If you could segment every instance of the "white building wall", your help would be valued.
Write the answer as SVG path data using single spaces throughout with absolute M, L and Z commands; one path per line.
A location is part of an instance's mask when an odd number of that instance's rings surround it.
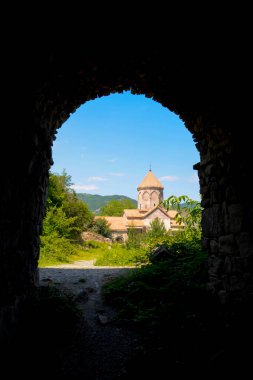
M 156 210 L 145 218 L 143 222 L 145 227 L 148 227 L 151 222 L 156 218 L 163 220 L 166 230 L 167 230 L 171 229 L 171 225 L 169 216 L 167 216 L 162 212 L 158 209 Z

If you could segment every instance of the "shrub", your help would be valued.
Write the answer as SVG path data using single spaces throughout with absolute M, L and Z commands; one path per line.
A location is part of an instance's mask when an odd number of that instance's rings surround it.
M 126 277 L 122 277 L 115 279 L 104 285 L 102 293 L 107 302 L 119 308 L 119 319 L 128 323 L 136 323 L 145 327 L 154 328 L 154 325 L 162 323 L 163 320 L 167 320 L 175 305 L 182 313 L 182 307 L 190 309 L 195 306 L 190 304 L 192 302 L 188 296 L 204 291 L 204 282 L 206 270 L 204 264 L 207 258 L 205 252 L 199 252 L 195 254 L 187 254 L 180 256 L 174 253 L 169 256 L 167 260 L 160 263 L 151 264 L 135 270 Z M 174 311 L 170 318 L 173 318 Z M 180 319 L 180 312 L 177 317 Z
M 179 224 L 184 223 L 186 227 L 192 230 L 201 231 L 201 224 L 202 212 L 203 208 L 201 206 L 200 202 L 193 200 L 185 195 L 177 197 L 173 195 L 168 198 L 169 199 L 164 200 L 163 205 L 167 210 L 172 209 L 176 210 L 178 212 L 175 218 Z
M 145 249 L 141 248 L 137 248 L 127 249 L 123 244 L 114 243 L 110 245 L 103 243 L 103 246 L 96 250 L 99 254 L 99 256 L 95 263 L 96 266 L 125 266 L 123 265 L 132 266 L 147 263 L 148 259 L 147 254 Z
M 130 228 L 128 230 L 128 238 L 125 244 L 125 247 L 128 249 L 133 249 L 140 248 L 141 244 L 141 243 L 143 240 L 143 235 L 139 232 L 132 226 L 130 226 Z
M 61 262 L 70 262 L 69 258 L 73 255 L 78 254 L 79 250 L 77 245 L 72 244 L 70 240 L 64 237 L 60 237 L 56 232 L 53 232 L 49 235 L 41 236 L 41 243 L 40 254 L 39 265 L 43 266 L 44 265 L 48 265 Z
M 106 219 L 101 217 L 97 218 L 93 221 L 93 223 L 92 230 L 97 233 L 109 238 L 111 238 L 111 233 L 110 226 Z
M 53 207 L 48 210 L 43 224 L 43 235 L 46 236 L 52 235 L 56 235 L 60 237 L 69 238 L 73 237 L 82 230 L 76 225 L 77 216 L 71 217 L 67 217 L 62 207 L 56 208 L 58 207 Z
M 164 237 L 168 234 L 167 233 L 163 220 L 159 220 L 159 218 L 155 218 L 150 224 L 147 232 L 147 236 L 148 240 L 150 238 L 152 239 Z

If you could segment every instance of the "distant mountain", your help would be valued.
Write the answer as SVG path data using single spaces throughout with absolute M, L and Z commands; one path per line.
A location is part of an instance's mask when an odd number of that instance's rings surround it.
M 127 199 L 133 201 L 137 208 L 137 201 L 133 199 L 123 195 L 115 195 L 103 196 L 95 194 L 96 195 L 84 193 L 77 193 L 78 198 L 86 203 L 90 209 L 92 211 L 97 214 L 99 213 L 101 207 L 105 205 L 108 202 L 112 200 L 118 200 Z

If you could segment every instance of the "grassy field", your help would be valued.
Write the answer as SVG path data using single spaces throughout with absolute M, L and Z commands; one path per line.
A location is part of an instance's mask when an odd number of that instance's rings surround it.
M 57 247 L 57 250 L 52 250 L 50 246 L 49 246 L 47 251 L 47 246 L 42 250 L 39 262 L 39 267 L 44 267 L 54 265 L 59 265 L 65 263 L 70 263 L 81 260 L 95 260 L 95 266 L 134 266 L 148 262 L 147 261 L 147 255 L 145 249 L 137 248 L 127 249 L 124 245 L 116 243 L 111 244 L 93 241 L 89 241 L 81 245 L 72 245 L 70 251 L 69 249 L 70 254 L 64 254 L 65 246 L 61 251 L 61 247 Z

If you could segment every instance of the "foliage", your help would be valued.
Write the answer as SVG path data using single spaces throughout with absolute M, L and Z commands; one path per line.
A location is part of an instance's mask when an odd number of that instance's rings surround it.
M 63 205 L 63 201 L 67 198 L 68 194 L 74 192 L 71 188 L 72 183 L 71 182 L 71 177 L 67 174 L 65 170 L 64 170 L 61 175 L 52 173 L 49 173 L 49 184 L 48 189 L 47 204 L 47 208 L 56 207 L 60 207 Z
M 122 216 L 124 211 L 124 209 L 135 209 L 136 207 L 136 205 L 132 200 L 128 199 L 123 199 L 119 200 L 112 200 L 107 203 L 103 206 L 101 207 L 100 211 L 100 215 L 109 216 Z
M 57 235 L 59 237 L 70 238 L 76 235 L 76 233 L 81 232 L 81 229 L 76 226 L 76 221 L 78 217 L 77 216 L 71 217 L 67 217 L 67 216 L 62 207 L 57 208 L 56 206 L 48 209 L 46 216 L 44 220 L 43 229 L 43 236 Z
M 59 237 L 58 232 L 53 232 L 48 235 L 41 236 L 41 242 L 40 253 L 39 266 L 41 267 L 49 265 L 59 264 L 64 263 L 71 262 L 71 256 L 78 255 L 80 248 L 75 244 L 71 243 L 71 241 L 64 237 Z
M 182 231 L 175 231 L 173 234 L 169 235 L 168 239 L 165 242 L 165 244 L 169 249 L 172 253 L 180 255 L 188 254 L 192 253 L 193 254 L 197 254 L 202 252 L 203 250 L 201 243 L 200 234 L 190 229 L 186 229 Z
M 70 192 L 64 201 L 63 204 L 63 210 L 68 218 L 76 218 L 74 224 L 77 229 L 78 232 L 81 232 L 90 228 L 92 225 L 94 217 L 92 213 L 86 204 L 78 199 L 75 193 L 76 192 Z
M 173 297 L 178 293 L 179 299 L 182 291 L 182 302 L 186 294 L 187 294 L 195 289 L 202 290 L 202 283 L 198 280 L 203 274 L 203 266 L 207 258 L 206 254 L 203 250 L 201 244 L 200 226 L 198 224 L 200 206 L 186 197 L 183 196 L 178 198 L 174 197 L 169 198 L 167 204 L 175 206 L 176 202 L 181 203 L 181 200 L 185 202 L 183 213 L 178 220 L 184 221 L 188 226 L 182 230 L 167 232 L 163 223 L 158 218 L 151 222 L 150 227 L 141 243 L 142 247 L 146 247 L 146 257 L 150 257 L 150 253 L 153 248 L 163 244 L 168 248 L 169 254 L 165 261 L 147 265 L 139 270 L 131 274 L 129 278 L 118 279 L 104 287 L 104 294 L 109 303 L 111 298 L 120 309 L 120 316 L 129 319 L 133 322 L 148 324 L 153 324 L 155 319 L 161 319 L 165 309 L 167 313 L 170 304 L 178 301 Z M 178 204 L 177 212 L 181 210 Z M 191 212 L 195 208 L 197 212 Z
M 43 222 L 43 232 L 41 239 L 40 266 L 47 265 L 54 263 L 69 262 L 72 255 L 76 255 L 80 250 L 79 244 L 81 232 L 91 226 L 93 219 L 93 215 L 85 204 L 77 198 L 76 194 L 71 188 L 71 178 L 65 171 L 60 175 L 50 173 L 49 178 L 49 183 L 46 215 Z
M 152 242 L 160 241 L 164 239 L 167 235 L 167 231 L 164 224 L 163 220 L 158 220 L 160 219 L 156 218 L 150 223 L 146 236 L 147 243 L 149 244 Z
M 39 261 L 39 267 L 41 268 L 53 265 L 59 265 L 63 263 L 71 263 L 75 261 L 86 260 L 97 260 L 103 251 L 96 249 L 89 249 L 94 247 L 99 248 L 95 242 L 84 242 L 80 245 L 71 243 L 69 239 L 61 238 L 50 236 L 41 236 L 41 253 Z
M 129 249 L 133 249 L 140 248 L 141 244 L 143 240 L 143 235 L 137 230 L 133 226 L 129 225 L 131 226 L 128 229 L 128 238 L 125 244 L 126 248 Z
M 95 250 L 100 252 L 99 256 L 95 263 L 96 266 L 134 266 L 142 264 L 147 263 L 148 259 L 146 251 L 142 248 L 137 248 L 127 249 L 127 247 L 121 244 L 115 243 L 109 245 L 106 243 L 100 243 L 100 248 Z
M 77 198 L 76 193 L 71 188 L 71 178 L 64 170 L 61 175 L 50 173 L 49 178 L 49 183 L 47 203 L 47 214 L 45 218 L 43 234 L 47 235 L 56 230 L 60 236 L 71 238 L 76 238 L 80 233 L 91 225 L 93 220 L 93 215 L 85 204 Z
M 110 225 L 106 219 L 101 217 L 94 219 L 92 227 L 92 230 L 97 233 L 105 237 L 111 238 L 111 232 Z
M 197 231 L 201 231 L 201 226 L 202 208 L 200 202 L 193 200 L 185 195 L 177 197 L 173 195 L 166 200 L 164 200 L 163 205 L 167 210 L 172 209 L 179 211 L 175 218 L 179 224 L 185 223 L 186 227 Z
M 92 260 L 92 259 L 96 260 L 95 262 L 95 266 L 123 266 L 125 265 L 130 266 L 134 266 L 148 262 L 148 256 L 146 251 L 144 248 L 128 249 L 124 244 L 114 243 L 109 243 L 94 241 L 86 241 L 80 254 L 80 259 Z
M 176 303 L 180 307 L 185 305 L 189 306 L 188 296 L 193 290 L 202 291 L 204 288 L 203 279 L 205 276 L 205 270 L 203 266 L 206 261 L 207 257 L 204 252 L 192 252 L 185 255 L 171 254 L 165 262 L 158 263 L 145 266 L 132 272 L 128 277 L 118 278 L 107 284 L 103 287 L 103 294 L 107 302 L 119 308 L 119 318 L 123 321 L 141 325 L 147 328 L 154 328 L 154 324 L 160 324 L 164 318 L 169 318 L 170 309 L 174 307 Z M 178 317 L 180 320 L 180 313 Z
M 235 336 L 241 343 L 245 337 L 241 339 L 243 321 L 247 320 L 248 324 L 244 331 L 251 331 L 252 313 L 241 313 L 241 304 L 238 305 L 238 315 L 235 310 L 229 311 L 229 304 L 225 308 L 206 290 L 207 272 L 206 264 L 207 256 L 204 252 L 198 253 L 193 252 L 185 255 L 173 254 L 167 261 L 133 270 L 128 276 L 115 279 L 103 286 L 102 293 L 106 301 L 118 309 L 118 322 L 127 325 L 133 325 L 138 332 L 142 331 L 143 343 L 137 352 L 132 365 L 133 373 L 143 378 L 151 374 L 160 378 L 169 368 L 187 376 L 191 373 L 202 375 L 204 369 L 214 367 L 220 370 L 220 365 L 226 361 L 225 369 L 231 364 L 231 354 L 236 360 L 243 344 L 239 344 L 237 354 L 233 356 Z M 242 357 L 245 363 L 245 352 Z M 248 312 L 251 306 L 247 306 Z

